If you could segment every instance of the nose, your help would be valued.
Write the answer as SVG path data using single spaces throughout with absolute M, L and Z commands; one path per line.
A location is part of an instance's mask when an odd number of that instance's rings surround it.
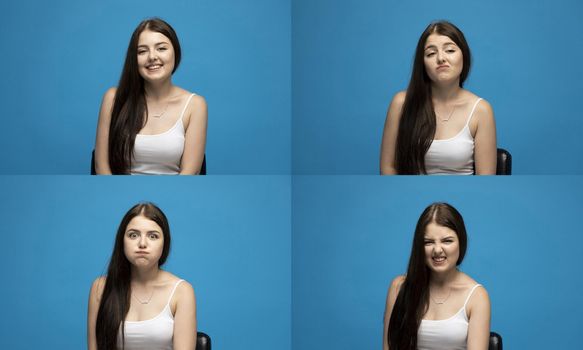
M 147 246 L 147 240 L 145 236 L 141 236 L 138 243 L 139 244 L 139 248 L 146 248 Z
M 438 64 L 439 63 L 443 63 L 445 60 L 445 56 L 442 51 L 438 50 L 436 56 Z
M 150 61 L 154 61 L 157 57 L 156 56 L 156 50 L 149 50 L 148 53 L 148 58 Z
M 435 244 L 433 249 L 435 254 L 439 254 L 443 252 L 443 249 L 441 245 L 439 244 Z

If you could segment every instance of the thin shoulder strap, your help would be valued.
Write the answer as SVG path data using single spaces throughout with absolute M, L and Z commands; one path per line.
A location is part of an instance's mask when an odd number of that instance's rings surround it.
M 181 279 L 180 280 L 176 282 L 168 300 L 167 304 L 169 304 L 174 294 L 177 287 L 180 283 L 184 281 L 185 280 Z
M 477 287 L 481 286 L 481 284 L 476 284 L 471 290 L 468 295 L 465 301 L 464 305 L 464 309 L 465 309 L 468 302 L 474 291 Z
M 182 120 L 187 107 L 191 100 L 193 96 L 195 96 L 194 92 L 193 94 L 190 95 L 186 102 L 184 106 L 181 114 L 179 120 Z
M 482 99 L 483 98 L 477 98 L 479 99 L 475 102 L 470 114 L 466 123 L 466 126 L 469 125 L 470 121 L 473 116 L 475 110 L 478 104 Z

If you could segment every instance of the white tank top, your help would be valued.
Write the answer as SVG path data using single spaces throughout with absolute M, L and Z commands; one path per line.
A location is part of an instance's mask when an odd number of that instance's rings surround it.
M 171 312 L 170 302 L 177 286 L 184 280 L 179 280 L 174 286 L 167 303 L 163 310 L 156 316 L 152 319 L 141 321 L 125 321 L 125 350 L 173 350 L 173 344 L 174 317 Z M 117 345 L 120 350 L 122 347 L 122 343 L 121 332 L 119 332 Z
M 418 330 L 417 341 L 418 350 L 467 350 L 467 336 L 469 321 L 466 311 L 466 306 L 470 298 L 474 291 L 481 284 L 476 284 L 470 291 L 466 299 L 462 308 L 455 314 L 448 319 L 440 320 L 427 320 L 423 319 Z
M 187 100 L 180 116 L 174 125 L 168 130 L 159 134 L 149 135 L 137 134 L 135 139 L 133 156 L 130 173 L 133 175 L 175 175 L 179 173 L 181 160 L 184 149 L 185 133 L 183 122 L 183 117 L 187 107 L 194 94 L 192 94 Z
M 433 141 L 425 156 L 425 160 L 426 170 L 428 175 L 474 175 L 474 139 L 471 134 L 469 124 L 478 103 L 483 98 L 478 98 L 472 109 L 465 125 L 461 131 L 454 137 L 447 139 Z

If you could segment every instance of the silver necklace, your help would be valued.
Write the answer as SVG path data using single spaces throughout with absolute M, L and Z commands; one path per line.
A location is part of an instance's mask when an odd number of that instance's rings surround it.
M 442 123 L 448 122 L 451 117 L 452 116 L 454 111 L 456 107 L 454 104 L 454 106 L 446 119 L 442 119 L 437 113 L 436 111 L 436 114 Z
M 431 299 L 435 304 L 440 305 L 445 304 L 446 300 L 447 301 L 451 294 L 451 288 L 449 288 L 449 292 L 446 298 L 441 301 L 437 301 L 433 296 L 432 297 L 430 292 L 430 295 Z
M 157 118 L 158 119 L 162 118 L 162 117 L 165 113 L 168 107 L 169 103 L 167 103 L 164 109 L 161 114 L 157 115 L 152 115 L 153 118 Z
M 153 289 L 152 292 L 150 296 L 147 301 L 144 301 L 140 300 L 133 292 L 132 294 L 137 301 L 141 304 L 143 305 L 147 304 L 151 301 L 154 291 Z

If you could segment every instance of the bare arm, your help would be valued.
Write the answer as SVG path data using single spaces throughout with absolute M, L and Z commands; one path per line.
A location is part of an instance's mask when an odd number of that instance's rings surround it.
M 496 129 L 493 111 L 490 105 L 487 101 L 483 100 L 479 102 L 475 112 L 478 119 L 478 124 L 475 136 L 475 151 L 474 155 L 476 174 L 479 175 L 494 175 L 496 172 L 497 152 L 496 137 Z
M 105 283 L 105 277 L 100 277 L 95 280 L 92 285 L 90 292 L 88 303 L 88 309 L 87 332 L 87 338 L 88 350 L 97 350 L 96 331 L 96 321 L 101 297 Z
M 202 96 L 194 95 L 191 102 L 190 102 L 192 106 L 191 113 L 185 136 L 185 143 L 184 150 L 181 162 L 181 168 L 180 175 L 192 175 L 199 174 L 202 164 L 205 151 L 208 115 L 206 102 Z
M 388 328 L 391 315 L 396 300 L 401 286 L 405 279 L 405 276 L 397 276 L 392 282 L 387 294 L 386 305 L 384 316 L 383 340 L 382 342 L 383 346 L 383 350 L 389 350 L 387 338 L 388 332 Z
M 111 118 L 111 114 L 116 90 L 115 88 L 108 89 L 103 98 L 99 114 L 99 117 L 96 135 L 95 150 L 95 163 L 96 173 L 102 175 L 111 175 L 111 170 L 109 164 L 108 152 L 109 136 L 109 131 Z
M 380 171 L 381 175 L 393 175 L 397 174 L 395 167 L 395 159 L 396 143 L 402 108 L 405 98 L 405 92 L 401 91 L 394 96 L 388 109 L 382 138 L 380 162 Z
M 490 300 L 487 292 L 483 287 L 478 287 L 468 302 L 467 309 L 469 320 L 468 339 L 467 350 L 488 350 L 489 345 L 490 325 Z
M 196 304 L 194 291 L 192 287 L 188 282 L 184 281 L 178 285 L 176 292 L 177 303 L 174 318 L 173 350 L 191 350 L 196 348 L 196 334 L 197 330 L 196 325 Z

